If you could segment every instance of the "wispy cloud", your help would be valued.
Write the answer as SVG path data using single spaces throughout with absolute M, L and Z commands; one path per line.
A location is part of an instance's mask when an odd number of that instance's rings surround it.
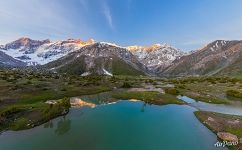
M 22 36 L 29 36 L 33 38 L 39 38 L 43 37 L 56 39 L 65 38 L 73 35 L 77 35 L 79 33 L 85 34 L 89 31 L 85 24 L 85 21 L 80 21 L 78 22 L 69 16 L 66 12 L 65 5 L 57 2 L 57 0 L 50 2 L 46 0 L 12 0 L 15 2 L 5 1 L 0 1 L 0 19 L 1 17 L 0 26 L 0 42 L 1 44 L 6 42 L 6 40 L 13 40 Z M 84 20 L 82 15 L 78 15 L 80 20 Z M 81 4 L 86 6 L 86 1 L 82 0 L 84 2 Z M 73 13 L 74 11 L 70 12 Z
M 111 29 L 113 30 L 114 28 L 112 16 L 110 9 L 107 3 L 105 2 L 103 2 L 103 12 L 106 19 Z
M 18 22 L 18 28 L 22 27 L 35 28 L 38 30 L 36 27 L 47 28 L 55 29 L 59 31 L 63 31 L 60 25 L 62 25 L 65 27 L 71 27 L 71 23 L 70 25 L 67 20 L 57 13 L 57 11 L 51 11 L 53 10 L 57 10 L 54 8 L 58 7 L 55 3 L 55 6 L 53 3 L 49 3 L 48 6 L 44 5 L 45 4 L 41 2 L 36 0 L 30 2 L 25 0 L 26 1 L 15 1 L 15 5 L 11 5 L 11 3 L 5 2 L 1 2 L 1 18 L 5 23 L 5 24 L 9 23 L 10 24 L 11 23 L 16 24 L 14 23 Z M 38 10 L 33 7 L 28 7 L 30 6 L 38 6 Z M 30 5 L 25 5 L 27 3 Z

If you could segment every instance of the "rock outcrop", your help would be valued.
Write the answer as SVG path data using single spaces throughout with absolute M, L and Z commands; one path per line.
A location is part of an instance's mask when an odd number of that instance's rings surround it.
M 217 136 L 224 141 L 237 142 L 238 142 L 238 137 L 236 135 L 226 132 L 219 132 L 218 131 Z

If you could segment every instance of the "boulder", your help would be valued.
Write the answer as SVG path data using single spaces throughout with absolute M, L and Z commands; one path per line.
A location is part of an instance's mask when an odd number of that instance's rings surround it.
M 96 107 L 96 105 L 92 103 L 88 102 L 85 101 L 80 98 L 76 97 L 72 97 L 71 99 L 70 97 L 70 101 L 71 107 L 75 107 L 79 108 L 80 107 L 87 106 L 92 108 Z
M 48 104 L 53 105 L 57 104 L 57 101 L 55 100 L 48 100 L 44 103 Z
M 213 121 L 211 122 L 215 121 L 214 118 L 210 117 L 209 116 L 207 120 L 209 121 Z
M 229 120 L 228 123 L 231 124 L 239 124 L 240 122 L 238 119 L 236 120 Z
M 217 136 L 224 141 L 238 142 L 238 137 L 236 135 L 226 132 L 219 132 L 218 131 Z

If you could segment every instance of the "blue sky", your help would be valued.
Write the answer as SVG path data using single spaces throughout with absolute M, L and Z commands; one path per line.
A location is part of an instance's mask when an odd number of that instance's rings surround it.
M 155 43 L 167 43 L 184 50 L 192 50 L 200 48 L 207 43 L 217 39 L 223 39 L 227 40 L 242 39 L 242 0 L 0 0 L 0 44 L 4 44 L 20 37 L 25 36 L 35 39 L 44 39 L 48 38 L 52 40 L 57 40 L 71 38 L 79 38 L 85 40 L 92 38 L 98 41 L 103 41 L 112 42 L 123 46 L 134 45 L 149 45 Z

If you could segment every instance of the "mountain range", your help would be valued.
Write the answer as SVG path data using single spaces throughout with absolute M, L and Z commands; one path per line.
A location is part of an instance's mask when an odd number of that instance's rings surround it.
M 242 41 L 235 41 L 237 40 L 231 41 L 217 40 L 196 51 L 195 51 L 188 55 L 184 56 L 183 55 L 180 59 L 176 59 L 171 65 L 164 69 L 160 69 L 157 73 L 163 76 L 188 76 L 211 75 L 230 75 L 234 76 L 242 74 Z
M 187 53 L 167 44 L 156 44 L 149 46 L 138 46 L 138 45 L 123 47 L 112 43 L 102 42 L 97 42 L 92 39 L 85 41 L 78 39 L 70 39 L 53 42 L 49 40 L 34 40 L 25 37 L 4 45 L 0 45 L 0 66 L 17 67 L 37 66 L 39 68 L 43 68 L 54 72 L 58 72 L 82 75 L 83 76 L 94 74 L 101 75 L 153 75 L 165 77 L 184 76 L 217 75 L 237 75 L 242 73 L 242 41 L 232 41 L 218 40 L 213 42 L 198 50 Z

